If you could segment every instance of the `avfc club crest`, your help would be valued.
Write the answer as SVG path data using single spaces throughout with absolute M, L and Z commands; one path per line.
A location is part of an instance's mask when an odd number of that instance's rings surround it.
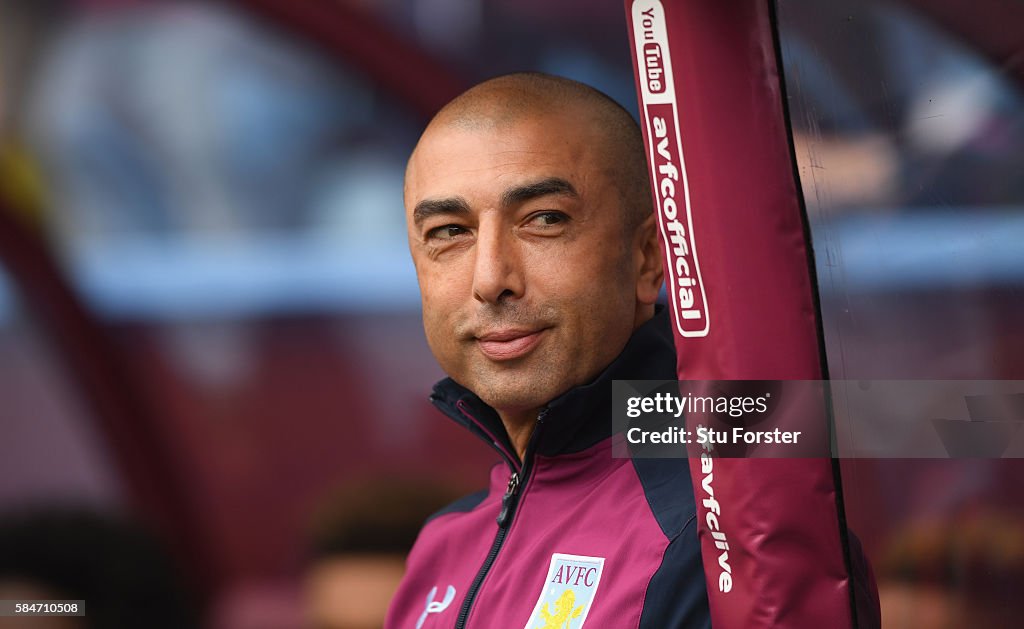
M 554 553 L 552 557 L 544 585 L 530 618 L 524 629 L 578 629 L 582 628 L 595 598 L 603 568 L 604 558 Z

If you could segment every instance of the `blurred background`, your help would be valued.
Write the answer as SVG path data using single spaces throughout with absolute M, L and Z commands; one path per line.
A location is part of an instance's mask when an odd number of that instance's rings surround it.
M 637 111 L 622 2 L 511 0 L 260 0 L 193 3 L 132 0 L 0 0 L 0 523 L 0 556 L 0 593 L 29 591 L 89 599 L 91 626 L 154 626 L 151 615 L 132 623 L 129 609 L 99 614 L 113 586 L 77 596 L 86 567 L 120 561 L 112 549 L 127 548 L 122 570 L 164 574 L 108 605 L 151 610 L 154 599 L 181 610 L 165 626 L 373 628 L 401 570 L 401 558 L 424 517 L 454 497 L 482 487 L 494 455 L 430 407 L 426 394 L 441 375 L 423 339 L 414 273 L 406 248 L 401 191 L 404 162 L 426 120 L 448 99 L 482 78 L 517 70 L 541 70 L 585 81 Z M 776 5 L 793 138 L 815 246 L 831 377 L 847 379 L 1024 379 L 1024 4 L 1018 0 L 928 1 L 779 0 Z M 1016 460 L 844 460 L 847 513 L 881 579 L 885 627 L 1019 627 L 1024 579 L 1024 467 Z M 65 561 L 83 547 L 111 550 Z

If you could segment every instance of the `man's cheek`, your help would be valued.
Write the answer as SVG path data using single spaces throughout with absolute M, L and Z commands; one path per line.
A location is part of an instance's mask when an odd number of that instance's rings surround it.
M 439 320 L 452 318 L 457 311 L 463 305 L 458 297 L 458 288 L 453 282 L 452 278 L 443 274 L 432 273 L 423 275 L 421 282 L 421 293 L 424 319 Z

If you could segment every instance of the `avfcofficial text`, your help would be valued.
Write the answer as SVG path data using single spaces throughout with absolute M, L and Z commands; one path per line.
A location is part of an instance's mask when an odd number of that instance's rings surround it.
M 672 148 L 674 138 L 670 138 L 668 134 L 670 124 L 665 117 L 653 116 L 652 123 L 654 134 L 657 189 L 665 233 L 668 243 L 671 247 L 675 286 L 668 289 L 676 291 L 676 301 L 680 318 L 687 320 L 698 320 L 703 318 L 704 314 L 695 300 L 694 290 L 697 285 L 692 259 L 692 252 L 686 228 L 680 219 L 676 202 L 677 186 L 681 175 L 675 161 Z
M 679 123 L 670 52 L 664 22 L 664 12 L 659 1 L 634 3 L 634 36 L 645 119 L 659 223 L 665 248 L 668 275 L 666 281 L 679 333 L 685 337 L 703 337 L 709 334 L 709 315 L 697 255 L 690 211 L 690 200 L 679 130 Z

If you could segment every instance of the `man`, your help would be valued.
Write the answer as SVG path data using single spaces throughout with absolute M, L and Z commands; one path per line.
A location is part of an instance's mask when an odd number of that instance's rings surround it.
M 641 134 L 630 115 L 604 95 L 579 83 L 540 74 L 517 74 L 490 80 L 456 98 L 432 119 L 409 161 L 404 187 L 409 239 L 421 291 L 425 332 L 431 349 L 449 378 L 436 385 L 432 400 L 444 412 L 489 443 L 505 460 L 492 470 L 490 490 L 459 501 L 427 521 L 408 559 L 406 576 L 392 603 L 386 627 L 417 629 L 435 627 L 524 628 L 709 627 L 706 592 L 697 539 L 694 502 L 686 459 L 617 460 L 611 456 L 611 380 L 616 379 L 675 379 L 675 355 L 666 312 L 654 313 L 663 275 Z

